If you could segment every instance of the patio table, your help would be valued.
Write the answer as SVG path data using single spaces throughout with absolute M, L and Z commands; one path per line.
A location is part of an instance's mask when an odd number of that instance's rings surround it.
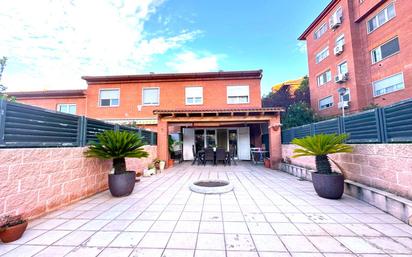
M 263 163 L 264 161 L 264 159 L 267 155 L 268 151 L 259 149 L 252 149 L 251 152 L 252 161 L 254 164 Z

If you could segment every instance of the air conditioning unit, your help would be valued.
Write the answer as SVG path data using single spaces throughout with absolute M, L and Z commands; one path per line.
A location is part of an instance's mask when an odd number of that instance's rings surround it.
M 330 27 L 331 29 L 335 29 L 339 27 L 342 23 L 342 17 L 337 15 L 338 14 L 333 14 L 332 17 L 331 16 L 329 23 L 330 21 Z
M 342 44 L 340 45 L 338 45 L 334 47 L 334 55 L 337 56 L 343 53 L 344 49 L 344 45 Z
M 339 73 L 339 74 L 335 76 L 335 82 L 338 83 L 343 83 L 347 81 L 348 79 L 348 73 L 344 73 L 346 74 Z
M 338 108 L 340 109 L 345 108 L 345 109 L 349 108 L 349 101 L 342 101 L 338 103 Z

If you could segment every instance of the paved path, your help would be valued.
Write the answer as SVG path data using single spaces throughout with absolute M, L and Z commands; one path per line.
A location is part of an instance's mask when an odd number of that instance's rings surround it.
M 170 257 L 220 257 L 335 256 L 412 256 L 412 228 L 391 216 L 365 203 L 347 196 L 337 201 L 324 199 L 317 197 L 310 182 L 303 181 L 281 172 L 272 171 L 245 163 L 232 167 L 192 166 L 188 163 L 179 165 L 163 174 L 144 179 L 136 185 L 135 191 L 131 196 L 122 198 L 112 198 L 107 191 L 50 214 L 43 218 L 32 221 L 23 238 L 13 244 L 0 244 L 0 255 L 13 257 L 24 256 L 74 256 L 78 257 L 99 256 L 121 257 L 125 256 Z M 204 195 L 191 192 L 188 188 L 189 183 L 201 178 L 218 178 L 229 179 L 235 186 L 234 192 L 221 195 Z

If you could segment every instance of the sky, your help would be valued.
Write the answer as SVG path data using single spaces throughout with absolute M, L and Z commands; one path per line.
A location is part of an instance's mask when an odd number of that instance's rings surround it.
M 93 0 L 38 0 L 34 1 L 0 0 L 0 55 L 8 58 L 1 83 L 8 87 L 8 91 L 25 91 L 87 88 L 80 76 L 139 74 L 153 72 L 158 73 L 245 70 L 263 69 L 262 94 L 268 93 L 272 85 L 291 79 L 301 77 L 307 74 L 306 43 L 297 41 L 298 37 L 331 0 L 296 0 L 292 1 L 272 0 Z

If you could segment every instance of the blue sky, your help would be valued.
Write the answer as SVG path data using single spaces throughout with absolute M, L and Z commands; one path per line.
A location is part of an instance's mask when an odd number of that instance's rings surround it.
M 302 76 L 307 74 L 307 59 L 304 46 L 296 39 L 329 2 L 329 0 L 286 1 L 272 0 L 239 1 L 197 0 L 147 0 L 51 1 L 47 0 L 25 1 L 1 0 L 0 23 L 2 42 L 0 46 L 0 56 L 7 56 L 9 61 L 4 74 L 2 83 L 9 87 L 9 91 L 82 88 L 87 85 L 79 78 L 83 75 L 99 75 L 132 74 L 152 72 L 180 72 L 263 69 L 262 92 L 267 93 L 273 84 Z

